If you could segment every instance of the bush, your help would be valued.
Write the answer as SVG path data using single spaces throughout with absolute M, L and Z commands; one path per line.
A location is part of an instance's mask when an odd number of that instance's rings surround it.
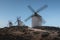
M 49 34 L 48 32 L 43 32 L 42 35 L 42 37 L 46 37 L 50 35 Z
M 41 34 L 39 33 L 41 32 L 37 31 L 32 33 L 36 34 L 34 35 Z

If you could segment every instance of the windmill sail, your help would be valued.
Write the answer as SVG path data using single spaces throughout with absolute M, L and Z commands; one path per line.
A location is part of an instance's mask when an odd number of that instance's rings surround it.
M 35 10 L 30 6 L 27 7 L 33 12 L 35 12 Z
M 41 11 L 47 7 L 47 5 L 44 5 L 44 6 L 37 10 L 36 12 L 39 13 L 37 12 Z
M 32 27 L 37 26 L 41 26 L 43 22 L 44 24 L 45 22 L 42 17 L 42 16 L 39 15 L 38 12 L 41 11 L 47 7 L 47 5 L 45 5 L 36 11 L 30 6 L 27 7 L 33 12 L 35 13 L 33 14 L 26 19 L 25 21 L 26 21 L 31 18 L 32 18 Z
M 24 20 L 26 21 L 30 19 L 30 18 L 34 15 L 30 16 L 26 19 Z

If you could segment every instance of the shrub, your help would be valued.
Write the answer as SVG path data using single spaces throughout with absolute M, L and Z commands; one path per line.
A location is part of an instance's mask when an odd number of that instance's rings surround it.
M 34 35 L 41 34 L 39 33 L 41 32 L 37 31 L 32 33 L 36 34 Z
M 46 37 L 50 34 L 47 32 L 43 32 L 42 35 L 42 37 Z

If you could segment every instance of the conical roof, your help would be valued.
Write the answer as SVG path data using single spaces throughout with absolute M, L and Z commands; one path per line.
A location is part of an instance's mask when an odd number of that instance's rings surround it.
M 35 12 L 33 15 L 33 16 L 42 17 L 40 15 Z

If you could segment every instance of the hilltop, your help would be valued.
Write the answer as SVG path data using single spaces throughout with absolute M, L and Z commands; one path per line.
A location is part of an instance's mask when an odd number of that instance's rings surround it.
M 38 27 L 30 28 L 27 26 L 12 26 L 10 27 L 0 28 L 0 40 L 60 40 L 60 28 L 54 27 L 44 26 Z

